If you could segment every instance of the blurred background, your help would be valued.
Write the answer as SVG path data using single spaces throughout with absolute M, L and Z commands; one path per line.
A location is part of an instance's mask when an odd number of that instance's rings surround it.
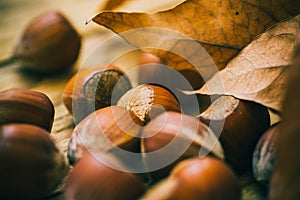
M 24 1 L 20 0 L 1 0 L 0 3 L 0 60 L 2 60 L 10 56 L 12 49 L 23 30 L 24 26 L 35 16 L 43 12 L 56 9 L 62 11 L 84 37 L 90 34 L 99 33 L 100 35 L 109 31 L 104 28 L 92 22 L 87 24 L 84 24 L 88 21 L 98 13 L 99 13 L 108 1 L 108 0 L 56 0 L 28 0 Z M 141 12 L 143 11 L 152 13 L 161 10 L 167 9 L 175 6 L 184 1 L 185 0 L 163 0 L 165 1 L 157 0 L 126 0 L 123 4 L 115 9 L 130 12 Z

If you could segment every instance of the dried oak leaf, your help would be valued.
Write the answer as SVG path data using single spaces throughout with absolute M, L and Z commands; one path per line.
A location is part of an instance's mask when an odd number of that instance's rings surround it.
M 225 69 L 222 70 L 215 74 L 203 87 L 193 93 L 216 95 L 219 94 L 231 95 L 241 99 L 252 100 L 273 109 L 280 111 L 282 102 L 285 96 L 288 69 L 291 63 L 291 58 L 295 44 L 295 38 L 296 32 L 300 30 L 300 15 L 277 24 L 258 37 L 241 51 L 239 55 L 229 62 Z
M 213 1 L 209 0 L 188 0 L 172 9 L 154 14 L 138 13 L 112 12 L 103 12 L 94 17 L 93 21 L 110 29 L 118 33 L 133 29 L 147 27 L 154 27 L 170 29 L 181 33 L 199 42 L 212 57 L 219 69 L 224 68 L 228 61 L 238 54 L 238 52 L 256 36 L 264 31 L 273 24 L 288 17 L 298 14 L 300 7 L 300 1 L 290 0 L 217 0 Z M 174 67 L 177 62 L 171 62 L 175 55 L 167 55 L 167 59 L 161 54 L 162 60 L 165 60 L 167 65 Z M 137 39 L 138 37 L 126 38 L 132 44 L 139 46 Z M 163 43 L 164 37 L 156 41 Z

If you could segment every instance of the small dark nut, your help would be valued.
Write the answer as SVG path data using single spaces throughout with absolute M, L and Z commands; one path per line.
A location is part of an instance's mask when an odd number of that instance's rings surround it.
M 267 185 L 269 184 L 271 178 L 275 168 L 276 162 L 277 139 L 279 132 L 280 123 L 279 122 L 275 124 L 274 124 L 263 134 L 255 148 L 253 155 L 252 165 L 253 167 L 253 174 L 256 180 L 257 181 Z
M 140 141 L 138 137 L 142 123 L 134 114 L 127 110 L 121 107 L 117 106 L 110 106 L 98 110 L 92 113 L 79 123 L 75 128 L 72 133 L 71 138 L 69 142 L 68 149 L 68 157 L 70 164 L 75 164 L 81 157 L 85 151 L 93 151 L 104 152 L 112 150 L 118 147 L 131 152 L 140 152 Z
M 121 70 L 114 66 L 106 66 L 104 67 L 100 67 L 86 68 L 81 70 L 71 78 L 66 87 L 63 94 L 63 102 L 66 107 L 71 114 L 73 114 L 75 124 L 77 124 L 84 118 L 89 114 L 96 110 L 112 105 L 116 105 L 120 97 L 127 91 L 131 88 L 131 83 L 127 77 Z
M 50 132 L 52 128 L 54 117 L 54 112 L 55 112 L 53 104 L 49 98 L 44 94 L 40 92 L 26 89 L 17 89 L 13 88 L 15 89 L 11 89 L 5 90 L 0 92 L 0 124 L 15 123 L 26 123 L 35 125 L 40 127 Z
M 0 178 L 0 199 L 12 199 L 17 200 L 30 199 L 35 200 L 44 198 L 55 190 L 67 173 L 68 167 L 66 160 L 64 156 L 56 145 L 54 140 L 47 131 L 36 126 L 27 124 L 8 124 L 0 126 Z
M 145 190 L 145 186 L 143 182 L 139 178 L 133 174 L 126 172 L 126 168 L 124 168 L 120 162 L 113 157 L 103 155 L 99 156 L 99 154 L 91 153 L 85 153 L 81 159 L 74 167 L 71 171 L 66 181 L 64 195 L 65 199 L 88 200 L 98 199 L 113 200 L 132 200 L 137 199 L 143 194 Z
M 14 56 L 21 64 L 23 68 L 40 73 L 59 73 L 64 72 L 71 68 L 72 65 L 78 57 L 81 45 L 81 38 L 75 29 L 62 13 L 58 11 L 49 11 L 34 18 L 27 26 L 20 40 L 16 46 L 14 52 Z
M 173 94 L 167 89 L 161 86 L 148 84 L 142 84 L 130 90 L 123 95 L 118 102 L 117 105 L 122 107 L 133 112 L 140 120 L 146 123 L 160 114 L 166 111 L 172 111 L 181 112 L 181 109 L 179 103 Z
M 200 120 L 207 124 L 219 138 L 225 153 L 225 159 L 237 172 L 241 172 L 252 169 L 252 158 L 253 152 L 258 141 L 262 135 L 270 126 L 270 116 L 267 108 L 257 103 L 243 100 L 240 100 L 230 96 L 222 96 L 213 102 L 211 106 L 199 116 Z

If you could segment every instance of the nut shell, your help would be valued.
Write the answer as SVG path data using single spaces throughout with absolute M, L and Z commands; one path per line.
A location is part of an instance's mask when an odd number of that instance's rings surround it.
M 36 126 L 27 124 L 8 124 L 0 126 L 0 178 L 0 199 L 42 199 L 49 195 L 61 182 L 67 172 L 68 168 L 64 155 L 60 151 L 52 138 L 48 132 Z
M 117 147 L 133 152 L 139 152 L 140 146 L 140 142 L 138 137 L 142 123 L 134 114 L 121 107 L 115 106 L 110 106 L 98 110 L 92 113 L 79 123 L 75 128 L 72 133 L 71 138 L 68 145 L 68 158 L 70 163 L 73 164 L 78 161 L 86 150 L 92 151 L 105 152 L 113 149 Z
M 182 160 L 190 157 L 199 156 L 213 155 L 220 158 L 224 158 L 222 147 L 214 133 L 203 123 L 193 117 L 176 112 L 167 111 L 158 116 L 143 128 L 141 136 L 142 152 L 145 153 L 143 157 L 146 167 L 150 172 L 152 179 L 156 181 L 167 176 L 175 164 Z M 152 170 L 159 166 L 159 170 Z
M 129 80 L 120 69 L 115 66 L 109 65 L 111 66 L 96 67 L 86 68 L 81 70 L 70 79 L 64 91 L 63 96 L 63 102 L 67 109 L 74 117 L 75 124 L 77 124 L 89 114 L 96 110 L 112 105 L 116 105 L 120 97 L 127 91 L 131 88 L 131 84 Z
M 66 181 L 65 188 L 65 194 L 64 192 L 65 199 L 88 200 L 100 199 L 111 200 L 130 200 L 137 199 L 145 192 L 145 187 L 141 180 L 136 176 L 125 171 L 121 171 L 111 167 L 111 166 L 106 165 L 107 160 L 112 158 L 102 156 L 101 160 L 93 156 L 94 154 L 86 153 L 82 158 L 74 167 L 71 171 Z M 123 166 L 121 166 L 118 164 L 118 169 Z M 115 163 L 117 161 L 111 161 Z
M 175 70 L 183 76 L 185 80 L 185 82 L 180 82 L 183 80 L 178 79 L 178 77 L 174 76 L 174 74 L 170 71 L 163 70 L 163 69 L 160 64 L 167 63 L 163 61 L 160 58 L 153 54 L 148 52 L 142 52 L 138 62 L 138 64 L 142 66 L 147 64 L 149 66 L 139 71 L 139 83 L 149 83 L 153 80 L 159 80 L 168 79 L 170 80 L 167 80 L 172 82 L 171 84 L 180 89 L 185 89 L 187 88 L 182 88 L 181 85 L 185 87 L 187 82 L 193 89 L 198 89 L 205 83 L 202 76 L 201 77 L 200 73 L 194 66 L 182 64 L 177 63 L 172 65 L 174 67 L 171 69 Z M 168 52 L 169 55 L 172 55 L 172 52 Z M 176 80 L 171 80 L 175 78 L 173 77 L 176 77 Z
M 181 112 L 181 109 L 179 103 L 175 97 L 170 91 L 165 88 L 161 86 L 148 84 L 142 84 L 130 90 L 123 95 L 118 102 L 117 105 L 127 109 L 131 111 L 142 121 L 146 123 L 153 119 L 160 114 L 166 111 L 172 111 Z
M 81 38 L 80 36 L 72 25 L 60 11 L 49 11 L 36 17 L 28 24 L 21 37 L 19 43 L 15 46 L 14 55 L 24 68 L 41 73 L 57 73 L 64 72 L 69 69 L 78 57 L 81 45 Z
M 137 68 L 138 76 L 138 84 L 155 84 L 162 85 L 170 90 L 176 97 L 180 104 L 182 112 L 189 115 L 194 116 L 199 114 L 200 110 L 206 109 L 210 103 L 210 99 L 209 96 L 203 95 L 198 94 L 188 95 L 181 91 L 191 91 L 200 88 L 204 83 L 203 79 L 200 74 L 200 72 L 195 69 L 185 65 L 178 65 L 179 68 L 172 68 L 163 64 L 161 60 L 153 54 L 144 52 L 141 55 L 139 59 L 139 67 Z
M 191 158 L 183 161 L 176 165 L 169 177 L 156 185 L 145 194 L 142 198 L 144 200 L 180 200 L 184 199 L 193 200 L 221 200 L 226 199 L 237 200 L 241 200 L 241 188 L 239 184 L 239 181 L 230 168 L 223 162 L 217 159 L 208 156 L 203 158 Z
M 178 179 L 177 184 L 178 183 L 176 192 L 173 194 L 175 199 L 187 199 L 191 200 L 195 199 L 195 200 L 200 198 L 204 200 L 221 200 L 225 198 L 233 200 L 237 200 L 241 199 L 241 189 L 237 177 L 227 165 L 221 161 L 210 157 L 206 157 L 202 159 L 194 158 L 186 160 L 179 164 L 175 167 L 171 174 L 171 178 Z
M 263 134 L 255 148 L 253 155 L 252 165 L 253 169 L 253 174 L 256 180 L 257 181 L 262 183 L 268 185 L 270 181 L 276 165 L 277 138 L 279 134 L 280 127 L 280 123 L 275 123 L 277 124 L 274 124 Z
M 51 131 L 53 123 L 54 117 L 54 106 L 50 99 L 44 94 L 40 92 L 26 89 L 18 89 L 14 88 L 6 90 L 0 92 L 0 124 L 13 123 L 26 123 L 35 125 L 40 127 L 48 131 Z
M 225 153 L 225 159 L 237 172 L 241 172 L 252 169 L 252 156 L 256 145 L 262 135 L 270 126 L 270 116 L 267 108 L 257 103 L 243 100 L 240 100 L 230 96 L 223 96 L 218 99 L 205 111 L 200 116 L 200 120 L 209 126 L 219 138 Z

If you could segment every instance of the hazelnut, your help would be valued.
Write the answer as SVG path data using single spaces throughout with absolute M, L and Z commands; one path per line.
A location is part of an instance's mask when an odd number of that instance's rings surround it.
M 241 188 L 239 184 L 239 181 L 236 176 L 232 171 L 225 163 L 220 160 L 208 156 L 203 158 L 192 158 L 185 160 L 181 162 L 173 169 L 169 178 L 150 189 L 142 199 L 145 200 L 150 200 L 154 199 L 159 200 L 183 200 L 181 199 L 196 200 L 200 199 L 207 200 L 224 200 L 222 199 L 241 200 Z
M 171 92 L 167 89 L 161 86 L 148 84 L 142 84 L 126 92 L 120 99 L 117 104 L 117 105 L 127 109 L 131 111 L 142 121 L 146 123 L 157 116 L 163 112 L 168 111 L 172 111 L 181 112 L 180 106 L 177 100 Z
M 275 168 L 276 160 L 276 151 L 277 139 L 279 132 L 280 122 L 278 122 L 274 124 L 268 129 L 266 131 L 262 136 L 257 144 L 253 154 L 252 166 L 253 168 L 253 173 L 256 180 L 257 181 L 266 185 L 268 185 L 272 176 L 273 172 Z
M 121 70 L 114 66 L 107 66 L 103 67 L 98 67 L 86 68 L 81 70 L 71 78 L 66 87 L 63 94 L 63 102 L 67 109 L 74 117 L 75 124 L 77 124 L 85 117 L 89 114 L 96 110 L 112 105 L 116 105 L 117 102 L 122 95 L 131 88 L 131 83 L 127 77 Z
M 221 96 L 212 103 L 212 105 L 199 116 L 200 120 L 208 125 L 219 138 L 224 149 L 226 161 L 238 172 L 242 172 L 246 170 L 251 170 L 252 166 L 252 156 L 256 145 L 261 136 L 270 125 L 270 116 L 267 108 L 257 103 L 238 99 L 231 96 Z
M 143 194 L 145 190 L 145 186 L 141 180 L 136 176 L 126 171 L 125 167 L 122 167 L 122 163 L 119 162 L 114 158 L 103 155 L 99 158 L 98 154 L 92 153 L 86 153 L 81 159 L 73 168 L 70 173 L 66 181 L 64 195 L 65 199 L 84 200 L 104 199 L 107 200 L 134 200 L 139 198 Z M 122 171 L 118 170 L 121 168 L 125 170 Z M 106 165 L 109 161 L 110 165 Z
M 176 112 L 168 111 L 161 114 L 154 119 L 142 129 L 141 140 L 142 150 L 145 166 L 146 164 L 146 169 L 150 171 L 150 175 L 153 180 L 156 181 L 167 176 L 174 165 L 182 160 L 190 157 L 212 155 L 222 158 L 224 157 L 222 147 L 214 133 L 203 123 L 193 117 Z
M 172 68 L 162 63 L 160 59 L 154 55 L 150 53 L 145 52 L 141 54 L 139 61 L 139 67 L 137 68 L 138 74 L 138 84 L 156 84 L 161 85 L 170 90 L 175 96 L 179 102 L 183 113 L 188 114 L 194 116 L 199 114 L 201 109 L 202 110 L 206 109 L 210 103 L 210 96 L 197 94 L 189 95 L 186 94 L 182 91 L 192 91 L 201 87 L 204 83 L 203 79 L 200 74 L 197 70 L 188 66 L 182 66 L 179 68 Z
M 140 70 L 139 76 L 139 80 L 140 82 L 144 82 L 148 80 L 161 80 L 170 78 L 170 82 L 171 80 L 175 76 L 169 76 L 165 73 L 166 71 L 158 65 L 166 62 L 163 61 L 158 57 L 151 53 L 147 52 L 143 52 L 140 57 L 138 63 L 140 65 L 150 64 L 152 66 L 150 67 L 144 68 L 148 70 Z M 181 74 L 193 89 L 199 89 L 204 83 L 203 77 L 200 74 L 194 67 L 187 65 L 181 65 L 177 63 L 179 65 L 173 67 L 172 69 L 176 70 L 177 72 Z M 174 83 L 178 86 L 181 84 L 176 84 L 176 82 L 172 82 Z M 173 53 L 169 52 L 167 53 L 171 54 Z M 183 89 L 181 88 L 179 87 L 179 89 Z
M 6 124 L 0 126 L 0 178 L 0 199 L 15 199 L 13 200 L 22 199 L 43 199 L 55 190 L 65 176 L 68 170 L 68 167 L 64 156 L 56 145 L 54 140 L 47 131 L 36 126 L 28 124 Z
M 80 158 L 86 150 L 92 151 L 106 152 L 118 147 L 131 152 L 140 152 L 140 141 L 138 137 L 142 123 L 134 114 L 127 110 L 121 107 L 115 106 L 110 106 L 98 110 L 94 112 L 89 115 L 76 126 L 72 133 L 71 138 L 69 142 L 68 149 L 68 158 L 70 163 L 73 164 Z
M 14 50 L 13 57 L 20 63 L 23 68 L 36 72 L 43 73 L 57 73 L 64 72 L 69 69 L 76 60 L 79 54 L 81 43 L 81 38 L 80 36 L 72 25 L 60 11 L 49 11 L 33 18 L 27 26 Z
M 54 112 L 55 112 L 53 104 L 49 98 L 44 94 L 40 92 L 26 89 L 18 89 L 12 88 L 14 89 L 8 89 L 0 92 L 0 124 L 13 123 L 27 123 L 35 125 L 40 127 L 50 132 L 52 128 L 54 117 Z

